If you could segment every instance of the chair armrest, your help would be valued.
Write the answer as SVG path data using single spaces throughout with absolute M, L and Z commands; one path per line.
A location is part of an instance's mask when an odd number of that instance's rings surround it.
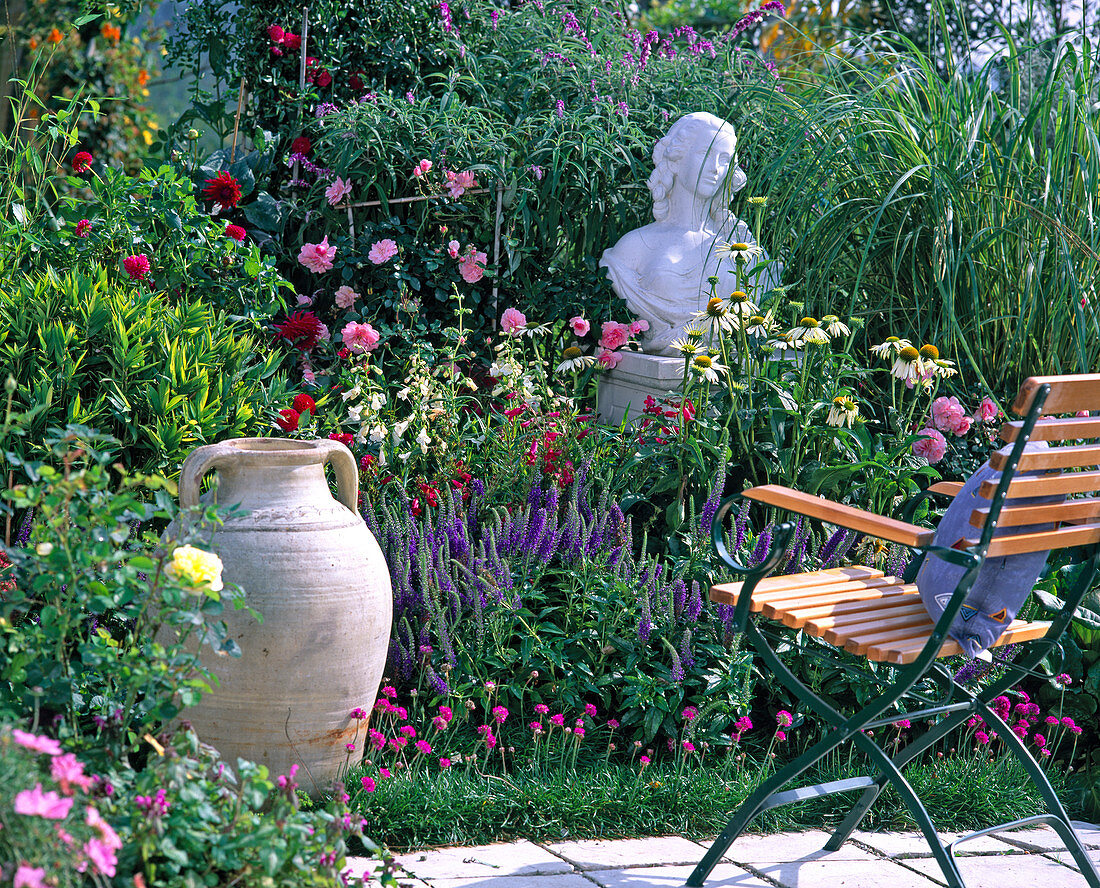
M 868 534 L 910 547 L 921 547 L 931 544 L 934 536 L 933 530 L 847 506 L 816 496 L 778 485 L 765 485 L 744 490 L 743 497 Z
M 963 482 L 957 481 L 940 481 L 931 485 L 926 489 L 929 493 L 955 497 L 963 487 Z

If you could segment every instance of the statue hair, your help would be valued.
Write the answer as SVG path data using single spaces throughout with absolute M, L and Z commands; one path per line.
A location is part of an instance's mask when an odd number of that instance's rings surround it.
M 658 141 L 653 151 L 654 170 L 646 182 L 653 198 L 653 217 L 658 223 L 667 219 L 671 211 L 670 197 L 680 165 L 688 148 L 701 131 L 708 131 L 715 136 L 724 127 L 734 131 L 729 123 L 708 112 L 693 112 L 683 116 L 676 121 L 665 136 Z M 708 208 L 708 216 L 721 232 L 732 217 L 724 202 L 716 196 Z M 687 187 L 691 189 L 692 183 L 682 182 Z

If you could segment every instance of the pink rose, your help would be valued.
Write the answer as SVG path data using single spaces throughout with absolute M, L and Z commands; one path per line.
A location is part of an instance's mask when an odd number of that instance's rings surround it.
M 373 244 L 369 252 L 368 257 L 373 264 L 379 265 L 386 262 L 398 253 L 398 248 L 395 242 L 391 239 L 387 238 L 379 241 Z
M 325 191 L 325 195 L 330 205 L 334 206 L 341 202 L 352 190 L 351 184 L 338 176 L 335 180 Z
M 912 449 L 914 455 L 925 458 L 929 464 L 934 464 L 942 459 L 946 451 L 946 440 L 940 432 L 930 428 L 926 428 L 917 433 L 925 437 L 913 444 Z
M 941 396 L 932 402 L 932 419 L 934 427 L 943 431 L 949 431 L 958 436 L 963 436 L 969 432 L 973 420 L 966 412 L 956 397 L 947 397 Z
M 637 319 L 629 325 L 629 329 L 632 336 L 636 336 L 649 330 L 650 325 L 648 321 L 644 319 Z
M 460 243 L 456 240 L 451 240 L 448 245 L 447 250 L 449 256 L 454 259 L 458 259 L 460 254 Z
M 501 329 L 508 335 L 512 336 L 519 335 L 523 330 L 527 324 L 527 320 L 524 314 L 515 308 L 508 308 L 502 313 L 501 322 Z
M 999 411 L 995 403 L 989 396 L 984 396 L 978 406 L 975 417 L 978 421 L 985 422 L 990 422 L 996 419 Z
M 475 283 L 481 280 L 484 275 L 484 266 L 487 260 L 486 253 L 473 250 L 460 262 L 459 268 L 461 277 L 468 283 Z
M 337 289 L 335 293 L 335 302 L 338 307 L 345 309 L 350 308 L 359 297 L 358 293 L 348 286 L 344 285 Z
M 419 178 L 423 177 L 433 168 L 433 162 L 427 159 L 423 159 L 415 166 L 413 173 L 414 177 Z
M 315 244 L 307 243 L 303 245 L 298 256 L 298 261 L 312 272 L 320 274 L 332 269 L 337 247 L 328 245 L 327 236 L 320 242 Z
M 578 337 L 582 337 L 588 334 L 590 330 L 590 323 L 581 316 L 576 316 L 569 319 L 569 324 L 574 334 Z
M 453 199 L 460 198 L 466 190 L 477 186 L 477 182 L 472 173 L 467 171 L 458 173 L 448 170 L 446 173 L 446 187 Z
M 369 324 L 353 322 L 349 322 L 343 329 L 341 334 L 343 343 L 354 352 L 370 352 L 376 348 L 380 339 L 379 333 Z
M 620 363 L 623 357 L 621 353 L 604 348 L 599 354 L 597 360 L 600 365 L 607 369 L 613 369 Z
M 629 326 L 613 321 L 606 321 L 602 325 L 601 329 L 602 333 L 599 346 L 607 350 L 614 351 L 626 344 L 629 338 L 630 330 Z

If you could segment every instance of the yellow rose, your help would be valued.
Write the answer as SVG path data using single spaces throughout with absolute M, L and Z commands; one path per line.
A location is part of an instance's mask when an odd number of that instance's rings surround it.
M 196 586 L 207 586 L 213 591 L 219 591 L 223 589 L 222 574 L 223 565 L 218 555 L 187 545 L 175 548 L 172 554 L 172 560 L 167 569 L 171 574 Z

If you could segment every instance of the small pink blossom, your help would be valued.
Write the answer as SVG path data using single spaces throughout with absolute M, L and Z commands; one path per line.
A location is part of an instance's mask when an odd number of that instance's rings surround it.
M 350 308 L 355 302 L 359 298 L 359 294 L 349 286 L 345 285 L 337 289 L 335 293 L 335 304 L 339 307 L 345 309 Z
M 407 738 L 412 739 L 416 737 L 417 733 L 415 728 L 410 725 L 403 725 L 398 730 L 401 735 Z
M 78 787 L 85 791 L 89 790 L 93 784 L 92 778 L 84 774 L 83 765 L 73 754 L 69 753 L 54 757 L 50 761 L 51 776 L 57 781 L 63 793 L 67 795 L 72 795 L 72 786 Z
M 342 330 L 341 335 L 343 343 L 354 352 L 360 352 L 367 353 L 373 351 L 378 345 L 381 335 L 369 324 L 354 322 L 349 322 Z
M 448 255 L 454 259 L 458 259 L 460 254 L 461 248 L 459 241 L 455 240 L 451 240 L 448 244 L 447 249 Z
M 368 254 L 368 259 L 377 266 L 386 262 L 397 254 L 398 248 L 396 244 L 392 239 L 386 238 L 374 243 L 371 248 Z
M 439 760 L 440 767 L 445 770 L 450 768 L 452 766 L 452 762 L 450 758 L 445 757 L 441 757 Z
M 508 308 L 502 313 L 501 322 L 501 328 L 507 335 L 514 336 L 521 334 L 527 324 L 527 320 L 524 314 L 515 308 Z
M 38 753 L 56 756 L 61 754 L 61 747 L 59 741 L 43 736 L 36 735 L 17 729 L 12 729 L 11 734 L 12 739 L 19 745 Z
M 361 785 L 365 792 L 371 793 L 376 790 L 376 781 L 372 778 L 368 776 L 361 777 Z
M 452 198 L 457 199 L 468 189 L 476 187 L 478 183 L 471 172 L 466 171 L 457 173 L 449 170 L 446 173 L 446 187 Z
M 341 202 L 352 190 L 351 183 L 337 176 L 334 181 L 325 191 L 326 198 L 330 206 L 335 206 Z
M 327 235 L 320 243 L 307 243 L 302 246 L 298 256 L 298 261 L 312 272 L 319 274 L 329 271 L 333 267 L 333 263 L 336 253 L 336 247 L 328 245 Z
M 651 763 L 651 758 L 646 755 L 640 755 L 639 760 L 643 768 Z
M 533 721 L 529 723 L 528 728 L 532 731 L 534 735 L 540 735 L 544 733 L 543 724 L 539 721 Z
M 615 719 L 609 719 L 606 724 L 608 728 L 613 730 L 620 727 L 620 722 Z
M 777 730 L 775 736 L 776 740 L 781 742 L 787 740 L 787 735 L 785 731 L 781 730 Z
M 381 767 L 383 768 L 379 768 L 379 774 L 380 778 L 385 779 L 389 779 L 392 775 L 391 771 L 387 768 Z
M 681 714 L 682 719 L 689 722 L 694 720 L 698 715 L 698 711 L 696 707 L 692 706 L 686 706 Z
M 487 261 L 487 254 L 482 252 L 471 249 L 470 253 L 461 260 L 459 267 L 460 274 L 467 283 L 476 283 L 484 277 L 485 265 Z
M 581 316 L 577 315 L 569 319 L 569 324 L 574 334 L 578 337 L 582 337 L 588 334 L 590 330 L 590 322 Z
M 601 332 L 601 338 L 599 342 L 600 347 L 609 350 L 613 351 L 621 347 L 627 343 L 630 333 L 630 327 L 615 321 L 607 321 L 602 324 Z
M 14 876 L 13 888 L 48 888 L 48 884 L 44 881 L 45 873 L 45 869 L 40 867 L 33 867 L 27 864 L 21 864 L 17 869 Z
M 585 713 L 588 717 L 595 718 L 598 712 L 597 708 L 593 703 L 589 703 L 584 706 Z
M 777 724 L 781 727 L 790 727 L 793 723 L 793 717 L 789 711 L 781 710 L 776 713 Z
M 599 354 L 596 361 L 603 367 L 609 369 L 614 369 L 621 362 L 623 355 L 619 352 L 612 351 L 604 348 Z
M 636 336 L 644 332 L 648 331 L 650 326 L 648 320 L 642 319 L 638 319 L 629 324 L 629 331 L 632 336 Z
M 696 748 L 692 742 L 688 740 L 682 740 L 682 746 L 683 750 L 687 752 L 694 752 Z
M 553 725 L 560 727 L 564 726 L 564 715 L 559 713 L 551 716 L 550 721 Z
M 384 697 L 392 699 L 396 697 L 397 693 L 396 689 L 392 686 L 383 686 L 380 692 Z
M 930 428 L 926 428 L 917 433 L 924 437 L 912 444 L 912 451 L 916 456 L 925 458 L 932 465 L 942 459 L 946 452 L 946 440 L 940 432 Z
M 980 402 L 976 411 L 975 418 L 982 422 L 990 422 L 997 418 L 999 411 L 995 403 L 989 396 L 984 396 Z
M 548 705 L 540 703 L 535 705 L 534 710 L 535 714 L 547 714 L 549 711 Z
M 496 706 L 491 710 L 494 720 L 497 724 L 502 724 L 508 718 L 509 712 L 507 708 L 503 706 Z
M 418 753 L 426 755 L 432 753 L 432 746 L 425 740 L 418 740 L 415 744 Z
M 63 820 L 67 817 L 74 801 L 72 798 L 63 798 L 56 792 L 52 791 L 44 792 L 41 783 L 37 783 L 34 789 L 22 791 L 16 795 L 14 802 L 14 809 L 17 814 L 29 816 L 37 816 L 47 819 Z
M 422 159 L 416 166 L 413 171 L 414 177 L 421 178 L 426 175 L 433 167 L 433 161 L 426 159 Z

